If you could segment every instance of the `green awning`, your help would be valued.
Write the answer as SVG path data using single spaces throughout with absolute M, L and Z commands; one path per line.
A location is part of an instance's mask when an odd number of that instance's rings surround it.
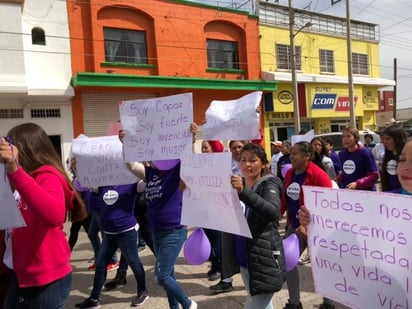
M 143 88 L 174 88 L 197 89 L 239 90 L 254 91 L 270 91 L 272 92 L 277 90 L 277 82 L 273 81 L 255 80 L 242 80 L 220 79 L 194 78 L 182 77 L 135 75 L 106 73 L 97 73 L 79 72 L 72 79 L 72 83 L 73 87 L 87 86 L 90 87 L 120 87 Z

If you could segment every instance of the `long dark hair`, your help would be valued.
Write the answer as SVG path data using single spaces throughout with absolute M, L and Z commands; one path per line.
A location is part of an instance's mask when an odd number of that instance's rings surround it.
M 256 155 L 262 162 L 263 163 L 263 167 L 261 172 L 261 176 L 264 176 L 271 173 L 269 166 L 269 161 L 268 161 L 266 153 L 262 146 L 258 144 L 250 143 L 246 143 L 243 147 L 241 151 L 241 154 L 246 151 Z
M 325 168 L 322 162 L 322 160 L 324 156 L 329 157 L 325 142 L 322 138 L 318 137 L 314 137 L 311 141 L 310 145 L 311 143 L 311 146 L 313 142 L 317 141 L 321 143 L 321 149 L 320 153 L 319 153 L 313 149 L 313 153 L 312 162 L 314 163 L 323 170 L 325 170 Z
M 61 173 L 66 180 L 76 196 L 76 200 L 79 211 L 79 213 L 75 212 L 72 213 L 72 221 L 84 219 L 87 214 L 84 202 L 73 186 L 64 168 L 60 158 L 47 134 L 39 125 L 32 123 L 25 123 L 14 127 L 8 132 L 8 136 L 19 151 L 18 160 L 19 165 L 27 172 L 31 173 L 44 165 L 52 166 Z
M 387 191 L 389 188 L 387 169 L 387 165 L 392 155 L 395 154 L 396 160 L 397 162 L 399 158 L 399 155 L 402 151 L 407 139 L 407 134 L 405 130 L 398 124 L 393 125 L 389 126 L 384 129 L 381 134 L 382 138 L 385 134 L 386 135 L 393 138 L 395 146 L 394 152 L 390 151 L 385 147 L 385 151 L 384 156 L 382 161 L 381 174 L 380 173 L 382 191 Z

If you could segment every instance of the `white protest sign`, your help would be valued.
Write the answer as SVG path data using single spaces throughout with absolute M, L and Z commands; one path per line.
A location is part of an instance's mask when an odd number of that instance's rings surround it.
M 125 158 L 126 162 L 162 160 L 169 159 L 179 159 L 182 153 L 192 151 L 192 147 L 193 137 L 190 131 L 190 125 L 193 121 L 193 110 L 192 93 L 186 93 L 172 96 L 128 101 L 124 101 L 120 103 L 120 116 L 122 126 L 126 133 L 124 140 L 124 144 Z
M 411 308 L 412 302 L 412 235 L 410 231 L 412 219 L 412 197 L 404 195 L 366 191 L 338 190 L 324 188 L 303 186 L 305 205 L 311 212 L 311 222 L 308 232 L 308 243 L 316 292 L 350 307 L 362 309 L 369 308 L 404 309 Z
M 262 91 L 257 91 L 244 96 L 236 100 L 226 101 L 220 101 L 216 100 L 212 101 L 206 112 L 206 122 L 203 126 L 203 135 L 205 140 L 244 140 L 259 139 L 261 138 L 259 128 L 259 115 L 256 111 L 256 109 L 260 103 L 262 95 Z
M 291 138 L 291 142 L 292 146 L 296 143 L 298 142 L 305 141 L 310 143 L 314 137 L 314 131 L 313 129 L 302 135 L 293 135 Z
M 180 175 L 186 185 L 186 188 L 183 192 L 183 202 L 181 224 L 212 229 L 226 232 L 251 238 L 252 237 L 237 194 L 231 184 L 231 154 L 227 152 L 221 153 L 187 154 L 182 157 Z
M 117 136 L 109 136 L 89 138 L 82 137 L 74 139 L 72 145 L 72 154 L 76 159 L 76 177 L 82 187 L 93 187 L 129 184 L 137 182 L 137 178 L 127 169 L 123 157 L 122 144 Z
M 6 173 L 4 164 L 0 164 L 0 173 L 1 177 L 0 182 L 0 198 L 1 202 L 0 211 L 0 230 L 5 230 L 3 229 L 22 227 L 26 226 L 24 219 L 17 205 L 17 202 L 14 197 L 8 180 L 7 176 L 3 177 Z

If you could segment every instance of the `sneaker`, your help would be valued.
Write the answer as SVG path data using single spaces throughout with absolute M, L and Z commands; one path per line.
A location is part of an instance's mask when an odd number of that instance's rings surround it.
M 191 307 L 190 305 L 189 309 L 197 309 L 198 307 L 197 303 L 193 300 L 191 300 Z
M 214 281 L 219 279 L 221 275 L 222 274 L 218 271 L 212 268 L 207 272 L 208 280 L 210 281 Z
M 81 303 L 79 303 L 74 306 L 77 308 L 83 308 L 96 309 L 100 308 L 100 304 L 99 300 L 94 300 L 90 297 L 86 299 Z
M 144 303 L 149 297 L 147 293 L 147 291 L 141 291 L 143 292 L 139 292 L 135 299 L 132 301 L 131 306 L 139 306 L 144 304 Z
M 335 309 L 335 306 L 333 304 L 323 303 L 319 305 L 319 309 Z
M 91 271 L 95 271 L 96 269 L 96 265 L 94 262 L 92 265 L 88 267 L 88 270 Z
M 119 262 L 115 262 L 113 263 L 109 263 L 107 266 L 107 271 L 110 271 L 115 270 L 119 268 Z
M 215 285 L 210 286 L 209 289 L 213 291 L 216 294 L 225 293 L 233 291 L 233 288 L 232 283 L 228 282 L 221 281 Z
M 308 255 L 307 255 L 303 256 L 303 257 L 299 259 L 298 264 L 301 265 L 302 265 L 310 263 L 310 256 Z
M 124 275 L 119 275 L 117 274 L 113 279 L 105 283 L 104 288 L 108 290 L 111 290 L 116 288 L 120 286 L 123 286 L 127 284 L 126 276 Z
M 285 309 L 303 309 L 303 307 L 300 301 L 299 304 L 294 304 L 290 303 L 290 301 L 288 301 L 288 303 L 282 308 Z

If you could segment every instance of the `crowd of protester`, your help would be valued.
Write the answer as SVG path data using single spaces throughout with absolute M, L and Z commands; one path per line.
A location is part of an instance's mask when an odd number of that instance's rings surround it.
M 26 123 L 13 128 L 0 141 L 0 161 L 4 166 L 20 210 L 27 224 L 24 228 L 0 230 L 0 256 L 0 308 L 63 308 L 72 287 L 72 270 L 70 254 L 75 247 L 81 227 L 86 231 L 93 249 L 93 263 L 89 270 L 94 271 L 90 296 L 75 306 L 79 308 L 99 308 L 102 289 L 108 291 L 127 284 L 126 276 L 128 267 L 132 270 L 136 284 L 136 295 L 131 301 L 131 306 L 142 306 L 151 295 L 146 286 L 145 268 L 139 257 L 139 242 L 150 248 L 156 260 L 154 274 L 158 285 L 162 287 L 171 309 L 194 309 L 199 306 L 184 290 L 174 272 L 175 265 L 188 234 L 187 227 L 181 224 L 182 196 L 186 185 L 180 178 L 180 160 L 169 170 L 160 170 L 155 162 L 129 162 L 125 165 L 139 179 L 138 183 L 94 188 L 80 188 L 76 182 L 76 159 L 72 157 L 69 166 L 70 178 L 45 131 L 36 124 Z M 307 228 L 310 216 L 304 205 L 302 185 L 358 190 L 377 190 L 378 179 L 380 190 L 410 194 L 412 189 L 406 180 L 409 160 L 412 155 L 412 141 L 407 139 L 405 131 L 398 125 L 392 125 L 381 131 L 381 144 L 374 145 L 372 136 L 365 135 L 365 141 L 360 141 L 359 131 L 351 126 L 342 131 L 343 150 L 335 154 L 331 141 L 316 137 L 309 141 L 301 141 L 292 145 L 289 140 L 272 142 L 272 157 L 268 158 L 265 149 L 256 141 L 231 140 L 227 149 L 232 155 L 232 173 L 231 184 L 236 191 L 252 235 L 250 239 L 211 229 L 204 229 L 211 243 L 210 269 L 205 276 L 211 281 L 220 280 L 209 288 L 213 294 L 233 292 L 232 277 L 240 273 L 247 295 L 244 305 L 246 309 L 272 309 L 272 297 L 286 281 L 289 298 L 283 309 L 302 309 L 298 266 L 286 272 L 281 236 L 278 230 L 280 219 L 286 218 L 285 238 L 295 233 L 299 241 L 300 255 L 307 249 Z M 201 148 L 202 153 L 222 152 L 226 149 L 221 141 L 203 140 Z M 333 309 L 336 303 L 325 297 L 318 308 Z M 69 213 L 71 222 L 70 235 L 66 236 L 62 229 Z M 106 281 L 107 271 L 118 269 L 114 279 Z M 373 147 L 383 147 L 377 159 Z M 196 136 L 197 126 L 193 123 L 189 128 Z M 122 142 L 126 132 L 120 130 L 119 137 Z M 117 256 L 118 249 L 121 253 L 119 262 Z

